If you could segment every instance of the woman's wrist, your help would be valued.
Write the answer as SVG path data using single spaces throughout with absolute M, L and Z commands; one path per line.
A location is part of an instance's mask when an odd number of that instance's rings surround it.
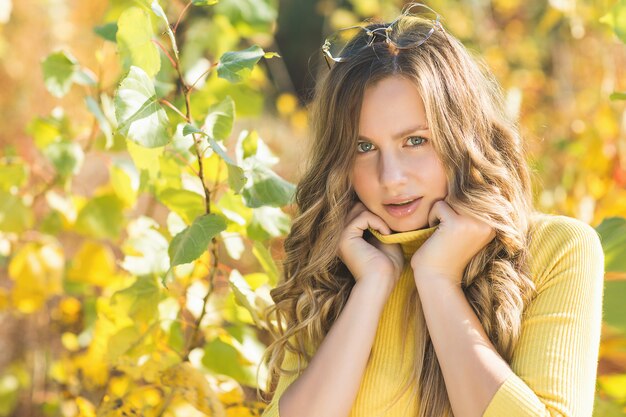
M 372 297 L 384 299 L 386 301 L 393 289 L 393 280 L 385 277 L 380 274 L 371 274 L 366 276 L 365 276 L 358 279 L 355 286 L 366 288 L 365 292 L 366 291 L 370 292 Z

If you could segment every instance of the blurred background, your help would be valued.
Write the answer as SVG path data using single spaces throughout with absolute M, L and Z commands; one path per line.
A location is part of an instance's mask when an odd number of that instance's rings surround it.
M 405 2 L 392 0 L 163 0 L 153 2 L 146 0 L 0 0 L 0 357 L 0 416 L 87 416 L 142 415 L 149 416 L 260 415 L 264 406 L 256 397 L 256 387 L 265 390 L 266 367 L 258 365 L 268 340 L 267 324 L 258 313 L 272 301 L 268 293 L 279 277 L 283 243 L 293 211 L 289 198 L 301 174 L 308 137 L 307 107 L 318 75 L 328 70 L 319 49 L 329 33 L 371 17 L 389 20 L 398 14 Z M 544 2 L 513 0 L 437 1 L 426 3 L 442 15 L 445 28 L 488 64 L 506 92 L 507 112 L 518 121 L 531 154 L 536 205 L 543 212 L 573 216 L 595 227 L 602 236 L 606 259 L 604 320 L 594 416 L 626 416 L 626 247 L 626 1 L 553 0 Z M 210 220 L 211 234 L 198 244 L 188 243 Z M 211 214 L 226 219 L 223 227 Z M 244 171 L 248 182 L 236 179 Z

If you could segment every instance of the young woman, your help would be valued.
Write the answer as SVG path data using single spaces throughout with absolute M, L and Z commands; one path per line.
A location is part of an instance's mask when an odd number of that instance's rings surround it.
M 599 238 L 593 227 L 573 218 L 536 212 L 532 204 L 531 178 L 518 128 L 505 114 L 501 90 L 486 67 L 441 27 L 439 16 L 423 5 L 412 4 L 394 22 L 347 29 L 331 36 L 322 48 L 334 65 L 318 84 L 311 110 L 313 138 L 308 165 L 295 193 L 298 212 L 285 243 L 284 277 L 271 294 L 275 304 L 266 312 L 275 340 L 268 348 L 272 400 L 262 416 L 270 417 L 393 416 L 517 417 L 546 416 L 590 417 L 592 413 L 601 327 L 604 256 Z

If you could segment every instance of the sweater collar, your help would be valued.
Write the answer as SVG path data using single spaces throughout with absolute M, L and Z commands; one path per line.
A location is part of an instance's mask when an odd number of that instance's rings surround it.
M 376 230 L 370 227 L 367 229 L 380 241 L 387 244 L 398 243 L 401 245 L 404 254 L 408 257 L 412 256 L 421 246 L 437 229 L 438 225 L 428 228 L 420 229 L 409 231 L 392 233 L 387 235 L 383 235 Z

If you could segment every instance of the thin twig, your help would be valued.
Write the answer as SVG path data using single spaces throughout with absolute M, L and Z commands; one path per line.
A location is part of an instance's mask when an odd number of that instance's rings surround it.
M 164 99 L 160 99 L 159 102 L 165 105 L 170 108 L 182 117 L 189 123 L 190 122 L 187 117 L 170 102 L 168 100 Z
M 183 16 L 191 5 L 192 3 L 192 1 L 190 1 L 181 12 L 174 27 L 172 28 L 172 32 L 175 34 L 179 25 L 180 22 Z
M 159 47 L 165 54 L 168 58 L 174 68 L 177 68 L 177 64 L 175 60 L 173 59 L 169 53 L 159 41 L 155 39 L 151 39 L 151 41 Z

